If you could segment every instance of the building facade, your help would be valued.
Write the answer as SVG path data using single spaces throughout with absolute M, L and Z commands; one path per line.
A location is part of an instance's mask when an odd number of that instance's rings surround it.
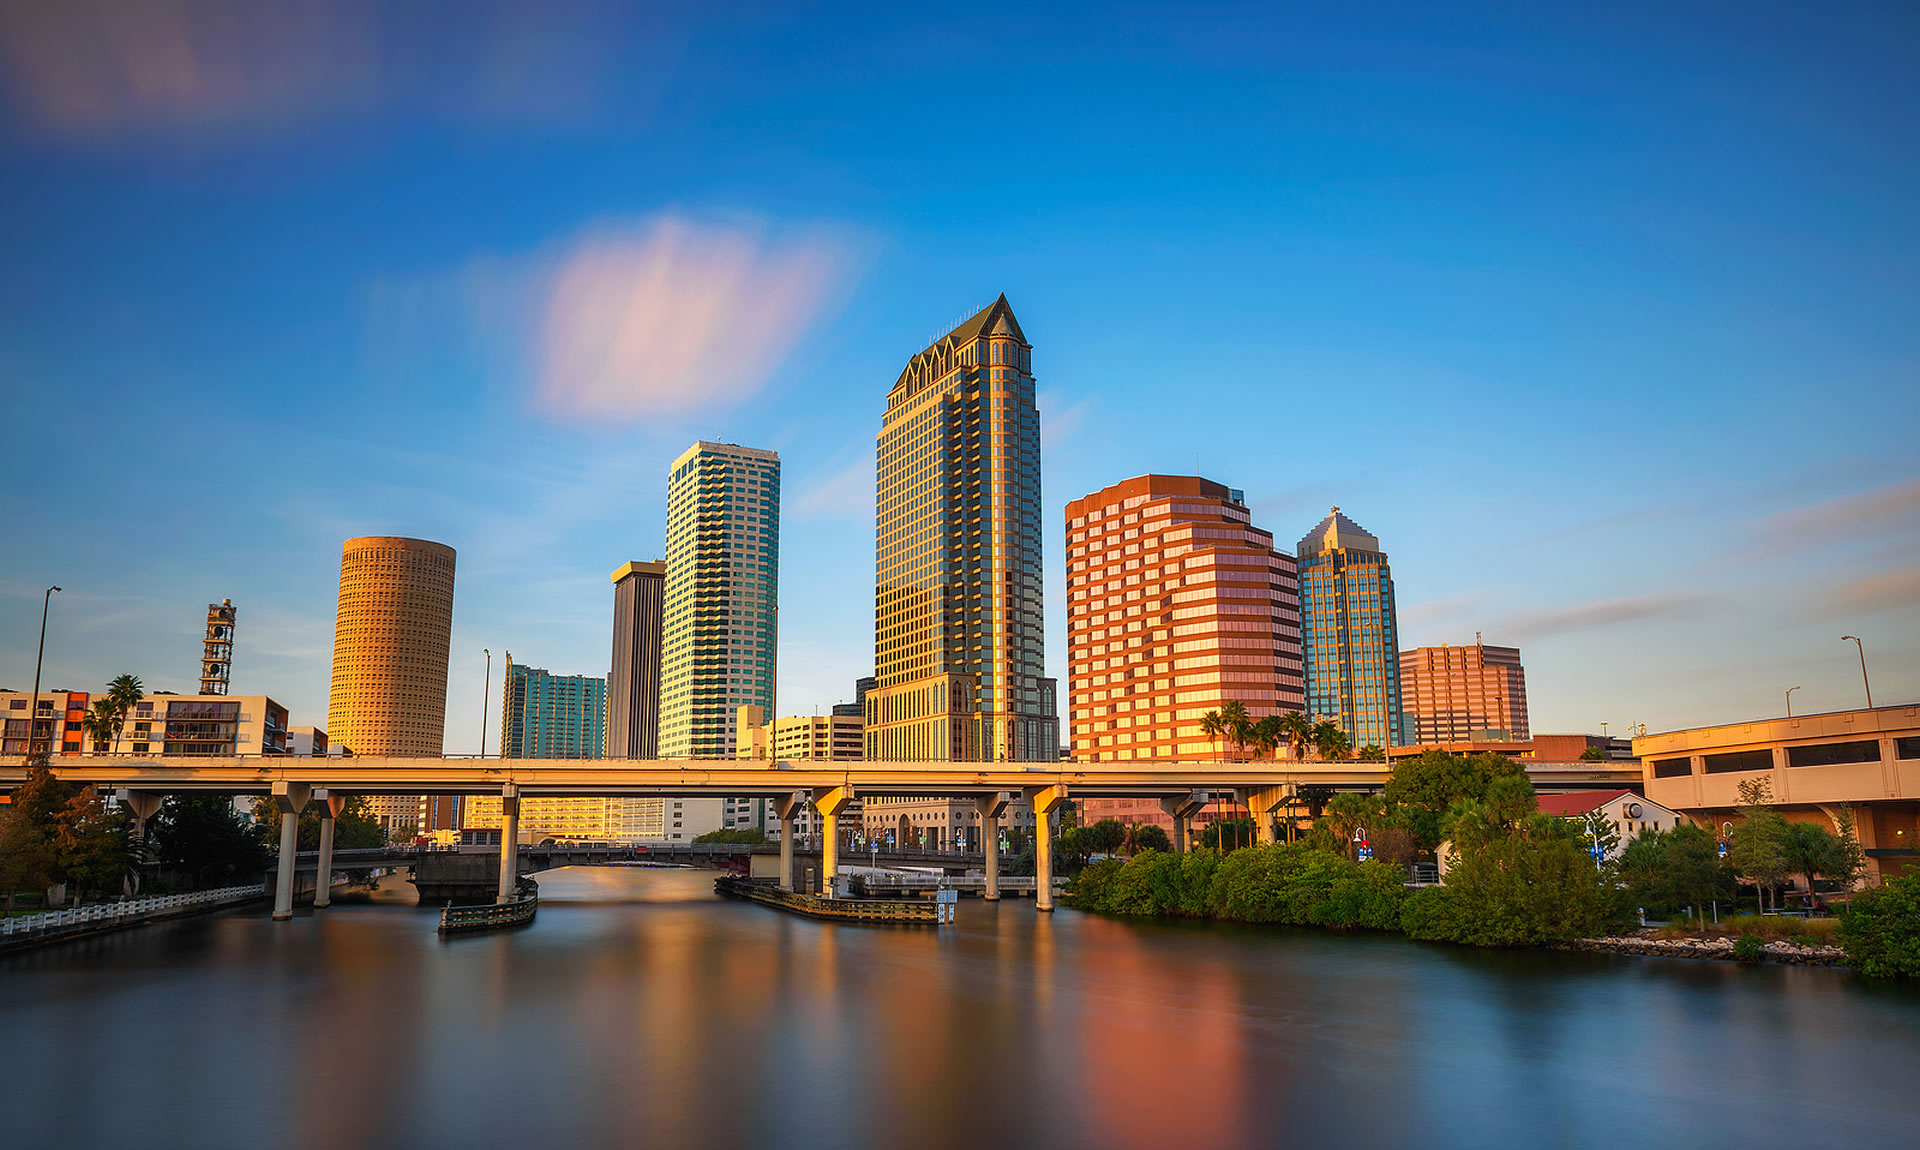
M 747 704 L 773 708 L 777 646 L 780 462 L 775 452 L 701 441 L 675 459 L 669 477 L 659 749 L 662 758 L 734 758 L 736 708 Z
M 1253 718 L 1303 709 L 1299 603 L 1294 558 L 1274 548 L 1272 534 L 1253 526 L 1241 492 L 1201 478 L 1146 475 L 1107 487 L 1066 506 L 1071 756 L 1087 760 L 1199 758 L 1216 749 L 1199 727 L 1203 714 L 1238 699 Z
M 1411 743 L 1428 744 L 1496 737 L 1524 743 L 1530 740 L 1524 668 L 1517 648 L 1476 644 L 1465 646 L 1424 647 L 1398 652 L 1403 719 Z
M 611 574 L 615 592 L 612 654 L 607 687 L 607 758 L 652 759 L 659 758 L 660 695 L 666 564 L 662 562 L 629 562 Z
M 401 537 L 363 537 L 346 540 L 343 546 L 327 729 L 333 744 L 355 755 L 434 758 L 442 755 L 456 560 L 455 549 L 435 542 Z M 448 824 L 458 800 L 423 802 L 419 796 L 369 796 L 370 812 L 386 827 Z
M 1040 436 L 1029 345 L 1003 296 L 910 360 L 890 390 L 877 443 L 875 654 L 876 685 L 866 696 L 865 743 L 869 760 L 1052 761 L 1059 757 L 1055 681 L 1045 677 L 1041 523 Z
M 502 684 L 500 750 L 503 758 L 540 758 L 544 759 L 603 758 L 606 742 L 607 680 L 588 676 L 555 675 L 545 670 L 514 662 L 509 651 Z
M 64 690 L 42 690 L 36 700 L 30 691 L 0 691 L 0 715 L 4 720 L 4 733 L 0 737 L 0 752 L 8 756 L 80 754 L 84 751 L 84 722 L 90 706 L 90 693 Z
M 1369 746 L 1387 748 L 1411 741 L 1403 721 L 1394 590 L 1388 560 L 1377 539 L 1335 508 L 1297 545 L 1306 687 L 1306 709 L 1310 716 L 1334 720 L 1348 734 L 1356 750 Z

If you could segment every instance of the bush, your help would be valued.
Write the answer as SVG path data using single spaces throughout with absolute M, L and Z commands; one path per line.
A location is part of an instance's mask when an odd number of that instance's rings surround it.
M 1073 889 L 1073 905 L 1085 910 L 1132 916 L 1177 915 L 1247 922 L 1390 930 L 1397 929 L 1404 890 L 1400 868 L 1376 862 L 1362 864 L 1296 844 L 1241 849 L 1224 856 L 1204 849 L 1181 857 L 1157 851 L 1145 851 L 1122 865 L 1110 860 L 1090 864 Z
M 1412 938 L 1500 947 L 1536 945 L 1604 934 L 1617 914 L 1617 895 L 1610 877 L 1597 870 L 1582 846 L 1542 823 L 1533 823 L 1530 834 L 1496 838 L 1463 855 L 1447 876 L 1446 886 L 1421 891 L 1404 906 L 1401 925 Z
M 1745 962 L 1759 961 L 1763 956 L 1765 951 L 1765 943 L 1760 937 L 1750 934 L 1743 934 L 1736 939 L 1733 950 L 1734 956 L 1737 960 Z
M 1838 936 L 1850 964 L 1864 975 L 1875 978 L 1920 978 L 1920 875 L 1909 875 L 1855 896 L 1849 908 L 1842 912 Z
M 1816 918 L 1806 919 L 1790 916 L 1744 914 L 1723 918 L 1719 928 L 1732 935 L 1752 934 L 1768 941 L 1783 940 L 1797 934 L 1810 935 L 1822 940 L 1831 940 L 1838 931 L 1840 920 L 1833 918 Z
M 1123 863 L 1115 858 L 1093 862 L 1081 870 L 1063 896 L 1073 905 L 1086 909 L 1103 908 L 1115 878 L 1123 867 Z

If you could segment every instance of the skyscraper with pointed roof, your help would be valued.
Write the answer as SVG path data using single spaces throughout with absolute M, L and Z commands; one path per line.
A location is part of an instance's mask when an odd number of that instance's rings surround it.
M 1348 733 L 1356 749 L 1371 745 L 1384 748 L 1407 743 L 1401 704 L 1394 591 L 1388 560 L 1379 541 L 1336 507 L 1300 541 L 1297 549 L 1306 686 L 1306 709 L 1310 717 L 1332 719 Z
M 868 759 L 1050 761 L 1059 757 L 1055 681 L 1044 676 L 1040 440 L 1029 344 L 1003 295 L 910 360 L 890 390 L 877 445 L 875 660 L 877 686 L 866 694 L 865 748 Z

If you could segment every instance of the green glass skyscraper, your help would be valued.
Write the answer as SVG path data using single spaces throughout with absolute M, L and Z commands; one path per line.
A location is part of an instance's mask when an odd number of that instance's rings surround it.
M 512 662 L 510 653 L 503 685 L 501 716 L 501 755 L 510 758 L 603 758 L 606 744 L 606 679 L 597 677 L 554 675 L 545 670 Z
M 1388 560 L 1377 539 L 1335 508 L 1297 546 L 1307 714 L 1336 721 L 1347 733 L 1356 747 L 1405 745 L 1398 666 L 1397 623 L 1393 586 Z

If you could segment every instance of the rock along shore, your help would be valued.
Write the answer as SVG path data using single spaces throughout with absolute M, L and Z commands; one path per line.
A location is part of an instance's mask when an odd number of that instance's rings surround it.
M 1733 938 L 1691 939 L 1662 939 L 1639 937 L 1609 937 L 1576 940 L 1565 944 L 1562 949 L 1647 956 L 1736 961 Z M 1845 966 L 1845 952 L 1838 946 L 1801 946 L 1785 941 L 1766 942 L 1760 961 L 1797 965 Z

